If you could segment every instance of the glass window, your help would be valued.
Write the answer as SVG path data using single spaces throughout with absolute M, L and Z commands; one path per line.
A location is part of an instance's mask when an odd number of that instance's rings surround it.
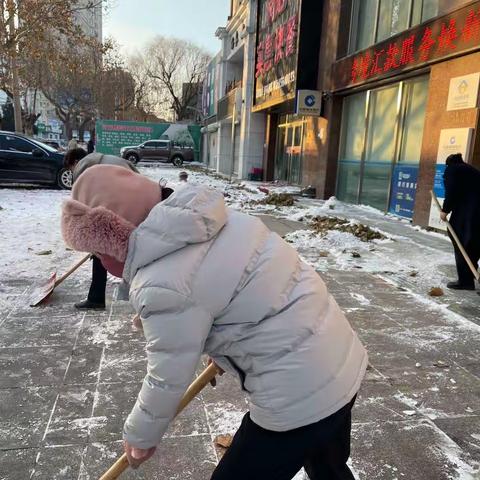
M 358 17 L 356 41 L 353 50 L 361 50 L 368 47 L 374 43 L 378 0 L 364 0 L 359 4 L 357 5 L 358 13 Z
M 439 1 L 440 0 L 423 0 L 422 5 L 422 13 L 421 20 L 422 22 L 434 17 L 438 15 Z M 420 4 L 420 0 L 416 0 L 419 2 Z
M 395 155 L 395 130 L 397 119 L 399 85 L 396 86 L 372 91 L 370 99 L 368 132 L 365 153 L 365 162 L 361 196 L 360 201 L 383 211 L 387 206 L 392 165 Z
M 414 0 L 412 10 L 412 15 L 411 24 L 414 25 L 421 23 L 422 13 L 422 0 Z
M 360 166 L 362 157 L 365 133 L 365 123 L 366 93 L 360 93 L 346 98 L 345 97 L 342 118 L 342 137 L 340 153 L 338 176 L 337 195 L 340 200 L 356 203 L 358 200 L 358 193 L 360 174 Z
M 58 149 L 60 146 L 58 142 L 52 142 L 52 145 L 49 145 L 43 142 L 36 140 L 34 140 L 34 143 L 40 147 L 52 153 L 58 153 Z
M 361 93 L 345 98 L 342 119 L 342 129 L 339 156 L 337 195 L 340 200 L 355 203 L 360 202 L 386 211 L 391 193 L 391 184 L 399 174 L 408 175 L 411 181 L 401 183 L 397 181 L 392 185 L 397 187 L 395 195 L 394 210 L 390 204 L 390 211 L 411 218 L 414 209 L 416 181 L 421 152 L 429 81 L 428 75 L 387 87 L 373 90 L 368 93 Z M 367 118 L 364 117 L 368 98 Z
M 423 78 L 405 83 L 404 103 L 405 109 L 399 157 L 399 163 L 407 163 L 418 164 L 420 160 L 424 126 L 426 105 L 428 93 L 428 77 Z
M 353 25 L 352 30 L 353 35 L 350 47 L 350 51 L 356 51 L 364 49 L 374 44 L 374 43 L 383 41 L 397 34 L 436 16 L 439 14 L 439 0 L 355 0 L 352 18 Z
M 277 142 L 275 164 L 275 178 L 281 180 L 285 180 L 287 177 L 286 167 L 287 163 L 287 155 L 285 150 L 286 148 L 285 144 L 286 140 L 286 127 L 280 127 L 277 131 Z
M 144 148 L 158 148 L 158 143 L 160 142 L 149 141 L 151 142 L 145 142 L 144 146 L 146 147 Z
M 168 149 L 169 143 L 167 142 L 158 142 L 157 148 L 166 149 Z
M 404 3 L 410 3 L 403 0 L 380 0 L 379 17 L 377 35 L 377 42 L 382 41 L 396 34 L 408 29 L 409 13 L 409 8 Z
M 290 181 L 295 184 L 301 184 L 301 161 L 302 151 L 303 129 L 302 125 L 299 125 L 291 128 L 294 129 L 293 139 L 293 143 L 291 155 L 291 162 Z
M 35 149 L 34 145 L 27 141 L 18 137 L 7 135 L 1 136 L 1 146 L 3 150 L 17 151 L 22 152 L 30 153 Z

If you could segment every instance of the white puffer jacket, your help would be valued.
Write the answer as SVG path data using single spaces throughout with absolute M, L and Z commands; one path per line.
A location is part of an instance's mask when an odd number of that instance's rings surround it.
M 269 231 L 258 218 L 226 209 L 222 194 L 200 186 L 187 185 L 153 209 L 148 217 L 131 235 L 124 273 L 125 280 L 131 284 L 130 300 L 141 317 L 147 342 L 148 372 L 135 405 L 125 424 L 123 437 L 135 447 L 147 448 L 158 444 L 173 417 L 180 399 L 192 380 L 202 352 L 208 353 L 223 369 L 238 376 L 244 389 L 250 394 L 251 419 L 265 429 L 284 431 L 313 423 L 334 413 L 349 402 L 357 392 L 367 367 L 367 353 L 317 273 L 301 261 L 296 251 L 276 234 Z

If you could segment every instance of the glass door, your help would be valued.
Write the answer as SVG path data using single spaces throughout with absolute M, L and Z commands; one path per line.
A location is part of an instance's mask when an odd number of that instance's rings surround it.
M 394 86 L 372 91 L 370 95 L 369 106 L 369 118 L 366 137 L 364 167 L 361 190 L 360 203 L 369 205 L 384 211 L 387 209 L 390 187 L 391 170 L 395 158 L 396 134 L 397 119 L 399 107 L 399 83 Z
M 275 166 L 275 179 L 294 184 L 301 184 L 301 166 L 303 151 L 303 123 L 297 122 L 295 123 L 287 123 L 278 127 Z
M 291 152 L 289 158 L 289 183 L 297 184 L 297 185 L 301 183 L 301 162 L 302 154 L 303 124 L 298 124 L 300 125 L 293 126 L 288 129 L 292 131 L 292 139 Z
M 422 77 L 404 83 L 399 137 L 398 158 L 393 170 L 389 209 L 391 213 L 408 218 L 413 218 L 415 202 L 419 167 L 422 144 L 429 81 L 428 77 Z
M 275 162 L 275 180 L 286 181 L 287 177 L 287 164 L 286 139 L 286 128 L 282 126 L 278 128 L 277 135 L 277 140 Z
M 351 203 L 357 203 L 360 183 L 360 178 L 361 164 L 364 146 L 364 142 L 366 123 L 366 113 L 367 93 L 363 92 L 345 98 L 342 116 L 341 139 L 340 155 L 338 167 L 337 196 L 340 200 Z

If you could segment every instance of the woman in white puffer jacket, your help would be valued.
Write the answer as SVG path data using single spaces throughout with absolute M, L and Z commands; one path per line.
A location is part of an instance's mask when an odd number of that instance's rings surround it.
M 107 269 L 130 283 L 130 301 L 140 315 L 147 343 L 148 371 L 136 403 L 125 423 L 124 431 L 125 449 L 132 465 L 137 466 L 151 456 L 173 417 L 180 399 L 193 378 L 202 353 L 206 353 L 224 370 L 237 376 L 250 398 L 250 411 L 245 417 L 232 445 L 213 474 L 214 480 L 291 479 L 304 465 L 311 479 L 354 479 L 346 463 L 350 452 L 351 409 L 367 366 L 366 352 L 318 274 L 301 260 L 296 251 L 277 235 L 268 230 L 259 219 L 226 208 L 222 194 L 202 186 L 185 185 L 166 200 L 154 206 L 145 221 L 137 227 L 128 221 L 128 206 L 123 199 L 129 176 L 138 174 L 113 166 L 95 166 L 87 170 L 76 182 L 70 200 L 64 205 L 62 225 L 65 241 L 76 250 L 92 252 L 99 256 Z

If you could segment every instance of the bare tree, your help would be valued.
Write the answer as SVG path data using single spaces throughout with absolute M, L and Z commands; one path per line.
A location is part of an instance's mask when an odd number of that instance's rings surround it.
M 190 42 L 180 39 L 163 37 L 159 36 L 151 42 L 147 50 L 148 64 L 148 76 L 153 80 L 153 84 L 158 90 L 160 94 L 160 102 L 167 105 L 174 110 L 177 121 L 192 117 L 190 109 L 198 96 L 199 88 L 203 81 L 211 56 L 200 47 Z
M 98 83 L 99 104 L 98 106 L 100 115 L 104 118 L 123 120 L 128 120 L 132 107 L 135 103 L 136 99 L 136 82 L 132 74 L 127 68 L 123 57 L 120 53 L 120 49 L 114 40 L 110 40 L 108 49 L 104 58 L 100 76 L 97 77 Z
M 75 21 L 75 15 L 84 10 L 100 6 L 103 0 L 1 0 L 0 5 L 0 56 L 1 60 L 0 79 L 1 86 L 13 100 L 15 115 L 16 130 L 21 131 L 22 127 L 20 96 L 20 83 L 26 71 L 25 65 L 43 54 L 46 42 L 53 33 L 78 42 L 84 41 L 85 37 L 80 26 Z
M 56 40 L 53 38 L 49 40 L 54 43 L 51 51 L 47 51 L 36 60 L 36 68 L 31 67 L 31 71 L 36 71 L 37 81 L 44 95 L 55 108 L 56 114 L 65 126 L 67 138 L 71 138 L 73 129 L 78 129 L 81 136 L 86 127 L 98 116 L 102 92 L 103 68 L 103 55 L 109 46 L 93 42 L 89 44 L 77 45 L 70 41 L 62 41 L 61 49 L 55 44 Z
M 131 114 L 136 120 L 145 121 L 159 116 L 165 118 L 168 114 L 168 108 L 165 108 L 164 101 L 160 98 L 158 89 L 155 87 L 154 82 L 149 74 L 150 68 L 150 62 L 147 55 L 137 54 L 128 59 L 127 67 L 133 78 L 135 83 L 135 99 Z
M 34 131 L 34 126 L 38 119 L 41 115 L 41 113 L 37 113 L 36 107 L 38 94 L 38 86 L 30 90 L 26 89 L 23 93 L 22 121 L 25 132 L 29 135 L 33 135 Z

